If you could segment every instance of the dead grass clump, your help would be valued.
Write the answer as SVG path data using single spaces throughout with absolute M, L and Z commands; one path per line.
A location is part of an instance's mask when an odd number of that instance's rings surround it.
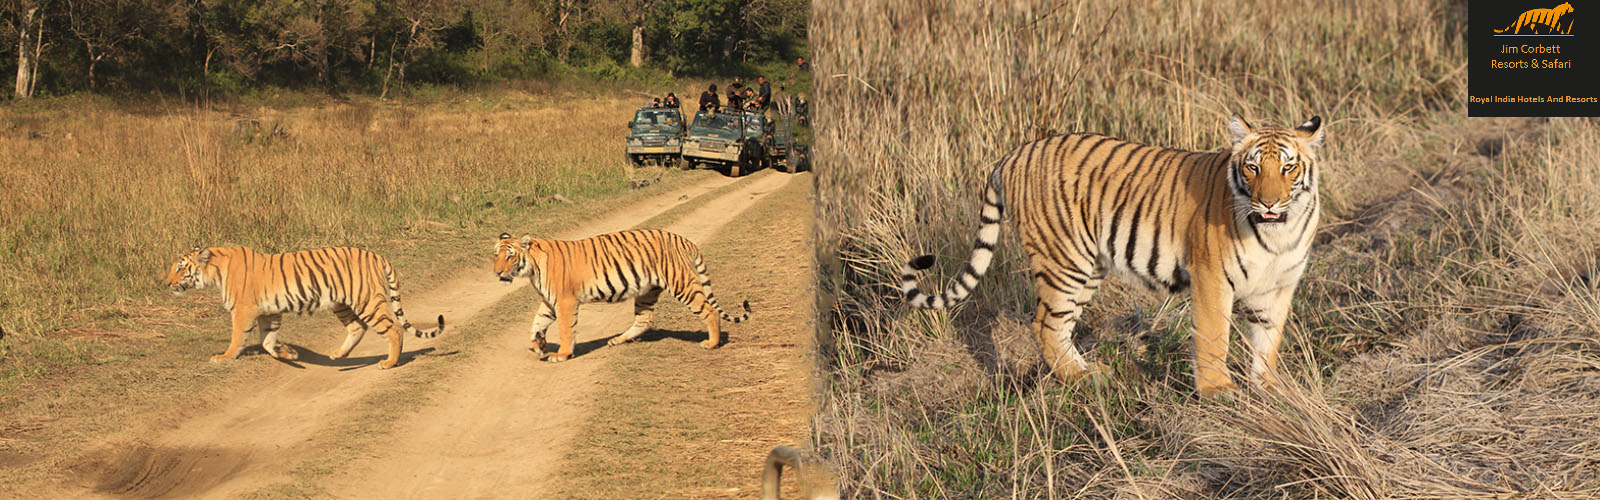
M 819 343 L 828 379 L 817 422 L 816 448 L 841 467 L 850 494 L 899 498 L 1283 498 L 1486 498 L 1498 495 L 1580 498 L 1596 495 L 1594 415 L 1600 415 L 1594 271 L 1600 237 L 1600 136 L 1590 120 L 1466 119 L 1463 9 L 1449 2 L 1411 1 L 1308 5 L 1277 2 L 924 4 L 823 1 L 815 5 L 817 155 L 831 167 L 817 171 L 818 286 L 826 331 Z M 1025 263 L 1008 230 L 991 271 L 972 300 L 948 312 L 903 311 L 893 289 L 906 258 L 931 251 L 943 257 L 928 283 L 947 283 L 969 253 L 980 187 L 1000 155 L 1045 131 L 1093 130 L 1151 144 L 1207 151 L 1223 145 L 1221 118 L 1229 111 L 1288 125 L 1320 113 L 1330 126 L 1321 188 L 1327 215 L 1297 298 L 1283 355 L 1291 388 L 1216 405 L 1190 400 L 1187 297 L 1170 300 L 1112 285 L 1099 294 L 1079 328 L 1080 347 L 1113 367 L 1114 375 L 1101 385 L 1061 386 L 1047 378 L 1025 327 L 1034 302 Z

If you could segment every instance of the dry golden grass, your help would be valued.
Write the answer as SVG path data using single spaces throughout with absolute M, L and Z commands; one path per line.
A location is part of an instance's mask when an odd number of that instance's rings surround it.
M 1600 234 L 1599 130 L 1593 120 L 1495 120 L 1465 118 L 1464 6 L 1427 0 L 1310 4 L 1270 1 L 947 4 L 831 1 L 816 2 L 811 32 L 819 81 L 815 109 L 818 173 L 818 282 L 827 388 L 815 423 L 816 447 L 838 465 L 857 498 L 1488 498 L 1500 496 L 1587 498 L 1600 494 L 1600 436 L 1592 431 L 1600 414 L 1596 241 Z M 977 223 L 978 193 L 995 160 L 1019 143 L 1050 131 L 1099 131 L 1140 142 L 1197 150 L 1221 148 L 1227 112 L 1286 126 L 1320 113 L 1329 129 L 1321 187 L 1327 213 L 1291 318 L 1283 371 L 1293 383 L 1277 394 L 1248 394 L 1225 404 L 1193 400 L 1188 358 L 1188 302 L 1112 286 L 1098 294 L 1079 330 L 1080 344 L 1115 372 L 1104 384 L 1067 387 L 1050 380 L 1026 325 L 1033 301 L 1024 261 L 1008 229 L 996 263 L 972 300 L 948 313 L 907 312 L 895 292 L 900 267 L 912 256 L 935 252 L 947 266 L 926 281 L 946 285 L 966 259 Z

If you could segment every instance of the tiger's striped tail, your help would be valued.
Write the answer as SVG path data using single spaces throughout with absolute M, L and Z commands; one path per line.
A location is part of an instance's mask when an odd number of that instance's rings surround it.
M 1001 181 L 1001 167 L 996 167 L 985 192 L 985 202 L 980 214 L 981 223 L 968 264 L 953 286 L 941 293 L 931 294 L 922 291 L 917 284 L 917 272 L 931 268 L 937 259 L 932 255 L 924 255 L 910 260 L 903 269 L 901 288 L 907 302 L 912 308 L 927 309 L 943 309 L 955 302 L 965 299 L 976 288 L 992 262 L 998 241 L 1005 205 Z
M 437 317 L 438 324 L 436 328 L 429 330 L 418 330 L 404 317 L 399 294 L 399 286 L 391 265 L 385 261 L 383 267 L 387 284 L 387 289 L 392 312 L 402 328 L 408 333 L 418 338 L 433 338 L 442 333 L 445 327 L 445 321 L 442 315 Z
M 743 314 L 736 317 L 731 315 L 721 308 L 711 289 L 711 282 L 708 273 L 698 252 L 695 252 L 694 257 L 695 270 L 701 286 L 704 290 L 706 295 L 706 303 L 716 311 L 720 316 L 722 320 L 731 322 L 736 324 L 748 319 L 751 309 L 747 300 L 742 302 Z

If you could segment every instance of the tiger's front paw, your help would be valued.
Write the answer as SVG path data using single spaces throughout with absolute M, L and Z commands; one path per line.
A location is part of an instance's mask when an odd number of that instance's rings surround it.
M 1238 386 L 1231 381 L 1225 381 L 1221 383 L 1210 383 L 1202 382 L 1197 385 L 1197 393 L 1203 399 L 1219 399 L 1232 398 L 1240 393 Z
M 706 349 L 714 349 L 718 347 L 721 343 L 716 339 L 708 339 L 700 343 L 701 346 Z
M 389 360 L 380 361 L 379 366 L 380 369 L 387 369 L 395 367 L 399 362 L 396 360 Z
M 294 348 L 286 346 L 279 346 L 275 355 L 276 358 L 282 360 L 294 360 L 298 359 L 298 352 Z
M 614 346 L 630 342 L 630 340 L 620 335 L 617 336 L 612 338 L 607 341 L 607 346 Z
M 218 363 L 232 360 L 236 358 L 236 355 L 230 355 L 226 353 L 215 355 L 210 358 L 211 363 Z
M 1056 379 L 1064 384 L 1073 384 L 1103 381 L 1111 372 L 1110 367 L 1100 362 L 1086 362 L 1081 365 L 1073 363 L 1067 363 L 1060 369 L 1052 372 Z
M 556 353 L 548 355 L 544 360 L 547 362 L 553 363 L 565 361 L 571 357 L 571 353 Z

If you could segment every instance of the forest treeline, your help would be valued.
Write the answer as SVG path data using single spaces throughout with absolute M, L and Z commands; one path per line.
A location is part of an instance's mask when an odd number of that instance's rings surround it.
M 467 84 L 499 80 L 580 76 L 603 80 L 658 74 L 701 76 L 740 74 L 763 62 L 792 61 L 804 52 L 809 1 L 803 0 L 3 0 L 0 29 L 0 74 L 15 75 L 14 99 L 88 91 L 104 93 L 232 94 L 266 86 L 384 94 L 418 83 Z

